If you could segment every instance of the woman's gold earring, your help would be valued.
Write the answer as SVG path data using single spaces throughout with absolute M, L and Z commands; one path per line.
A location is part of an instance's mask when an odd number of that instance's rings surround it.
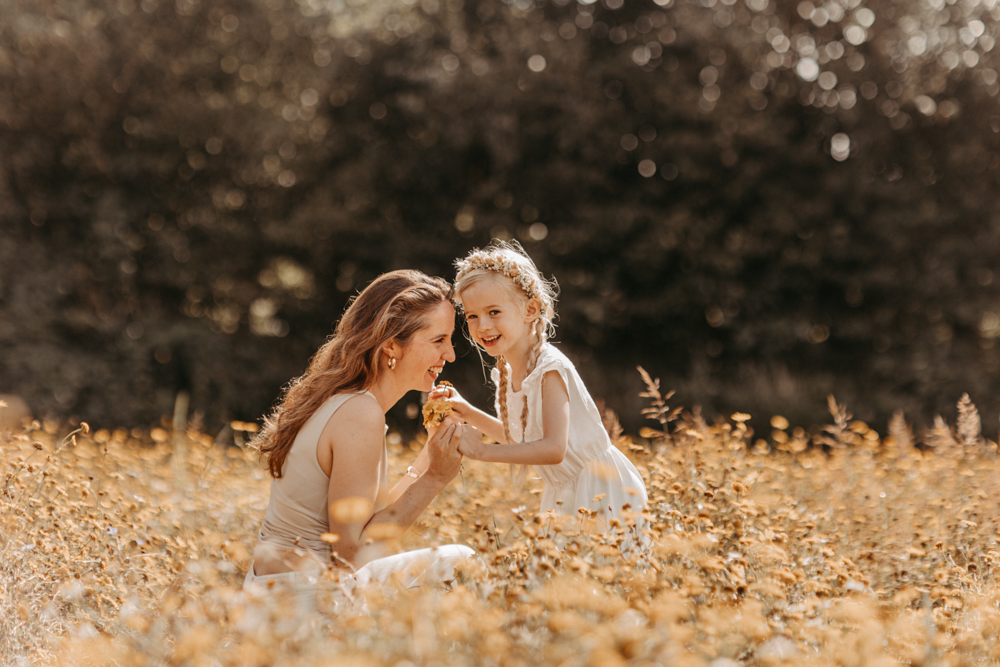
M 397 364 L 397 361 L 395 357 L 393 357 L 395 356 L 391 357 L 388 363 L 388 366 L 390 370 L 394 370 Z

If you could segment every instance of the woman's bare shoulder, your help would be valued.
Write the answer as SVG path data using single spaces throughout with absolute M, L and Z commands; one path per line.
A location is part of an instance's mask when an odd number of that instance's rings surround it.
M 377 400 L 370 393 L 360 393 L 347 400 L 334 414 L 328 425 L 335 424 L 341 428 L 347 427 L 353 431 L 364 431 L 371 430 L 381 436 L 384 430 L 385 422 L 385 416 Z

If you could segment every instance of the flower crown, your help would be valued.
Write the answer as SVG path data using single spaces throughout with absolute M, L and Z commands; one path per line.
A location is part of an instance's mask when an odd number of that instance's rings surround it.
M 473 252 L 465 259 L 455 262 L 458 269 L 456 282 L 469 273 L 476 270 L 481 270 L 497 272 L 510 279 L 525 292 L 528 298 L 543 298 L 538 278 L 529 271 L 522 268 L 515 259 L 484 251 L 478 250 Z

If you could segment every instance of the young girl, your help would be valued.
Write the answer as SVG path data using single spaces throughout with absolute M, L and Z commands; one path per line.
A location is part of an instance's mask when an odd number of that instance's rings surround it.
M 521 466 L 515 485 L 524 481 L 528 465 L 533 465 L 545 482 L 540 510 L 576 515 L 580 507 L 594 511 L 607 527 L 611 517 L 622 518 L 625 505 L 638 514 L 648 499 L 642 478 L 630 461 L 611 443 L 596 406 L 572 363 L 547 340 L 553 328 L 555 290 L 518 245 L 495 243 L 456 262 L 456 303 L 464 313 L 471 339 L 497 361 L 491 375 L 497 388 L 496 403 L 499 420 L 468 404 L 452 387 L 437 387 L 431 397 L 450 397 L 456 414 L 500 444 L 484 444 L 474 439 L 464 439 L 459 450 L 469 458 L 480 460 Z

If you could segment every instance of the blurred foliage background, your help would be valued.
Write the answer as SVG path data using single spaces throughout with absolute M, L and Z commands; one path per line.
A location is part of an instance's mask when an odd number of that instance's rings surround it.
M 516 238 L 562 287 L 558 340 L 579 366 L 593 393 L 637 427 L 641 363 L 686 405 L 701 404 L 708 414 L 739 409 L 763 418 L 778 412 L 803 423 L 821 420 L 828 392 L 876 423 L 901 408 L 920 423 L 969 392 L 990 424 L 997 424 L 1000 317 L 998 294 L 1000 123 L 995 43 L 1000 13 L 994 0 L 409 0 L 0 0 L 0 391 L 22 394 L 37 411 L 118 425 L 147 423 L 171 411 L 175 393 L 186 388 L 209 422 L 262 415 L 328 334 L 350 296 L 382 271 L 406 267 L 452 278 L 452 260 L 495 237 Z M 445 375 L 481 402 L 488 396 L 478 356 L 456 335 L 460 359 Z

